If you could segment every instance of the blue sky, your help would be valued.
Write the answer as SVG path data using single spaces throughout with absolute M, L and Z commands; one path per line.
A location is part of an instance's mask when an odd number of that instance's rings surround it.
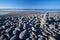
M 8 8 L 13 9 L 11 8 L 16 9 L 60 9 L 60 0 L 0 0 L 0 9 L 10 9 Z

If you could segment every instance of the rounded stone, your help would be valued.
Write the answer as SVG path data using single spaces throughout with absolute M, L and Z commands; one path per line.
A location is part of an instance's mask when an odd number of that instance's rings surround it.
M 12 36 L 10 40 L 20 40 L 18 36 L 16 35 L 13 36 L 13 38 Z
M 14 35 L 18 35 L 19 33 L 19 31 L 18 30 L 14 30 L 13 33 Z
M 19 36 L 20 39 L 25 39 L 29 37 L 29 31 L 27 30 L 25 30 L 21 32 Z

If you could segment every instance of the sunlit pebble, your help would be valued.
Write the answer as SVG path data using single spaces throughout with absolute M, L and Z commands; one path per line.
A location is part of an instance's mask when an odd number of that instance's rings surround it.
M 35 33 L 33 31 L 32 34 L 33 35 L 35 36 Z
M 60 26 L 58 28 L 60 31 Z
M 2 26 L 3 29 L 5 29 L 5 26 Z
M 32 40 L 35 40 L 35 38 L 32 38 Z
M 3 34 L 5 33 L 5 30 L 4 30 L 0 33 Z
M 10 38 L 14 35 L 11 33 L 10 33 L 5 34 L 9 37 L 7 38 Z
M 42 33 L 44 36 L 48 36 L 46 33 L 42 32 Z
M 17 30 L 13 30 L 13 34 L 15 35 L 19 35 L 19 31 Z
M 2 36 L 1 34 L 0 40 L 4 40 L 2 39 L 7 38 L 7 35 L 3 34 Z
M 50 36 L 49 35 L 49 40 L 56 40 L 54 37 Z
M 22 39 L 28 38 L 29 36 L 29 31 L 27 30 L 22 31 L 19 35 L 19 38 Z
M 4 40 L 7 40 L 5 37 Z
M 28 21 L 27 24 L 29 24 Z
M 8 23 L 7 21 L 6 25 L 10 24 Z
M 44 36 L 40 35 L 37 36 L 40 38 L 44 38 Z
M 52 32 L 50 29 L 47 30 L 53 34 L 53 30 Z
M 44 39 L 38 38 L 38 40 L 42 40 Z
M 35 28 L 33 27 L 31 27 L 33 32 L 34 30 L 35 32 Z
M 44 40 L 42 39 L 46 37 L 39 37 L 38 40 Z
M 24 25 L 23 28 L 24 29 L 26 29 L 26 24 L 22 24 Z
M 16 35 L 15 35 L 11 37 L 10 40 L 20 40 L 18 36 Z
M 30 20 L 29 21 L 30 23 Z
M 51 34 L 48 30 L 44 30 L 46 33 Z
M 11 29 L 9 28 L 4 31 L 7 32 L 11 31 Z
M 30 24 L 31 26 L 33 25 L 31 24 Z
M 39 38 L 36 36 L 35 34 L 35 38 Z
M 49 25 L 50 30 L 51 29 L 55 28 L 55 26 L 51 24 L 52 25 Z
M 26 38 L 26 40 L 32 40 L 30 38 Z
M 30 38 L 33 38 L 33 34 L 31 32 L 30 34 Z
M 17 27 L 14 29 L 20 31 L 20 29 L 21 28 Z
M 20 22 L 19 24 L 19 28 L 21 26 Z

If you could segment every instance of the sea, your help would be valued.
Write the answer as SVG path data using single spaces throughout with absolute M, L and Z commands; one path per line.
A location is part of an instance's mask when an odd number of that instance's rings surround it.
M 14 12 L 15 10 L 15 12 L 24 11 L 30 11 L 41 12 L 45 12 L 43 13 L 50 12 L 60 12 L 60 9 L 0 9 L 0 15 L 4 15 L 10 13 L 10 12 Z

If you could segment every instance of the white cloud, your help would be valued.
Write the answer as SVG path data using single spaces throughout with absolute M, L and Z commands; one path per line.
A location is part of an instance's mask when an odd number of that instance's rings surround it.
M 0 9 L 17 9 L 21 7 L 17 7 L 9 6 L 0 6 Z

